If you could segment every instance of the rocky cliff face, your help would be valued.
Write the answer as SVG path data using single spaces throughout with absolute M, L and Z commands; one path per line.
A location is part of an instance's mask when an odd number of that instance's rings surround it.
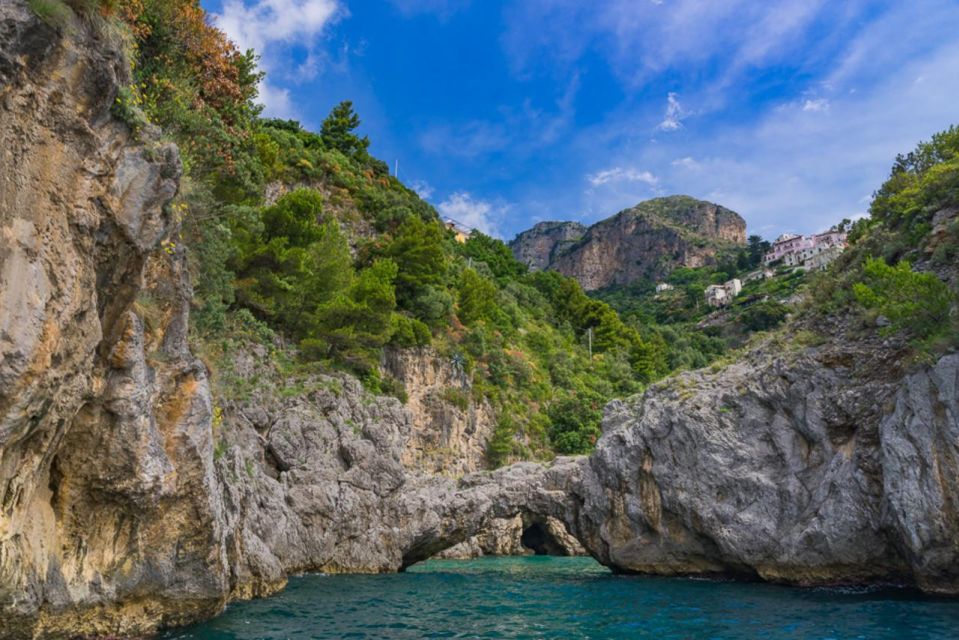
M 609 406 L 602 439 L 580 486 L 582 505 L 576 530 L 587 549 L 601 561 L 622 571 L 667 574 L 735 574 L 806 585 L 889 580 L 914 584 L 933 592 L 959 594 L 959 521 L 956 517 L 959 469 L 959 354 L 944 357 L 935 365 L 903 377 L 890 350 L 838 345 L 794 349 L 771 343 L 721 371 L 688 373 L 651 388 L 643 398 Z
M 516 259 L 535 270 L 544 270 L 549 268 L 557 254 L 561 253 L 583 238 L 589 228 L 577 222 L 542 222 L 537 224 L 532 228 L 518 235 L 510 245 Z
M 738 214 L 721 206 L 683 196 L 675 196 L 650 200 L 586 228 L 576 223 L 541 223 L 518 236 L 510 244 L 516 258 L 535 269 L 552 269 L 577 280 L 588 291 L 616 285 L 625 285 L 641 278 L 660 278 L 676 267 L 697 267 L 713 263 L 721 250 L 745 243 L 745 222 Z
M 408 397 L 405 404 L 412 416 L 411 436 L 404 450 L 403 461 L 408 468 L 456 477 L 486 468 L 486 446 L 496 427 L 496 417 L 488 400 L 475 400 L 469 376 L 447 358 L 443 358 L 431 348 L 388 351 L 384 358 L 384 370 L 402 384 Z
M 255 352 L 232 354 L 233 377 L 254 391 L 226 396 L 215 408 L 208 370 L 191 352 L 187 340 L 190 282 L 169 203 L 176 193 L 180 168 L 177 151 L 149 130 L 135 134 L 111 115 L 111 106 L 129 74 L 120 48 L 92 23 L 76 21 L 60 34 L 36 18 L 23 0 L 0 3 L 0 418 L 0 638 L 139 635 L 217 614 L 230 598 L 262 595 L 281 587 L 290 571 L 394 571 L 471 537 L 493 520 L 530 512 L 566 520 L 563 483 L 569 474 L 530 464 L 456 481 L 408 469 L 402 463 L 415 426 L 410 412 L 395 400 L 370 398 L 352 378 L 303 379 L 296 394 Z

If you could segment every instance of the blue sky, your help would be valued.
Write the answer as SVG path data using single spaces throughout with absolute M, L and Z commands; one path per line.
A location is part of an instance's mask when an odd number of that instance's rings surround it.
M 336 102 L 353 99 L 375 155 L 393 165 L 398 159 L 400 177 L 445 214 L 505 239 L 541 220 L 596 221 L 651 197 L 682 193 L 724 204 L 745 216 L 750 231 L 771 238 L 783 231 L 814 232 L 844 218 L 862 215 L 896 154 L 959 120 L 959 6 L 955 0 L 763 0 L 201 0 L 218 24 L 242 47 L 256 48 L 268 77 L 260 92 L 269 115 L 294 118 L 315 129 Z

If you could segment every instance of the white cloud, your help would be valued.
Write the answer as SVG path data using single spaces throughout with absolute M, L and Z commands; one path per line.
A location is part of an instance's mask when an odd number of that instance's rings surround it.
M 427 182 L 422 180 L 414 180 L 409 183 L 409 187 L 415 192 L 424 200 L 429 200 L 436 190 Z
M 258 89 L 259 93 L 259 102 L 263 104 L 265 116 L 283 119 L 296 118 L 296 111 L 289 90 L 284 88 L 274 86 L 267 79 L 260 82 Z
M 674 167 L 680 167 L 689 170 L 699 170 L 702 165 L 689 155 L 685 157 L 673 160 L 670 164 Z
M 667 107 L 663 121 L 659 124 L 658 128 L 663 131 L 674 131 L 682 128 L 682 119 L 685 115 L 683 108 L 679 101 L 676 93 L 670 92 L 667 97 Z
M 596 187 L 615 182 L 641 182 L 653 187 L 657 186 L 659 179 L 649 171 L 639 171 L 633 168 L 614 167 L 610 169 L 604 170 L 587 176 L 587 179 L 592 186 Z
M 821 98 L 819 99 L 808 99 L 803 103 L 802 110 L 805 112 L 819 112 L 828 111 L 830 103 L 828 99 Z
M 469 193 L 461 191 L 454 193 L 436 207 L 443 218 L 451 218 L 461 224 L 471 228 L 477 229 L 488 235 L 500 237 L 499 226 L 509 209 L 509 205 L 497 205 L 484 200 L 478 199 Z
M 271 77 L 259 84 L 260 101 L 269 117 L 294 118 L 300 117 L 288 90 L 275 85 L 278 74 L 285 73 L 287 78 L 295 82 L 309 81 L 317 76 L 326 55 L 317 51 L 318 42 L 326 28 L 347 12 L 338 0 L 224 0 L 222 11 L 211 15 L 214 24 L 225 32 L 242 52 L 253 48 L 260 56 L 260 64 Z M 297 66 L 290 63 L 290 47 L 306 48 L 307 58 Z
M 263 55 L 269 46 L 279 43 L 288 43 L 308 44 L 322 33 L 323 29 L 337 18 L 343 9 L 336 0 L 234 0 L 225 0 L 221 13 L 212 15 L 215 24 L 226 32 L 242 52 L 250 48 Z

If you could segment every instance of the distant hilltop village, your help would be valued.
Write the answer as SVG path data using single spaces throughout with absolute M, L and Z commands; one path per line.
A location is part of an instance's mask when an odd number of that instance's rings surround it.
M 783 234 L 776 239 L 771 249 L 764 257 L 763 261 L 767 266 L 780 261 L 784 266 L 800 267 L 806 270 L 823 270 L 844 251 L 847 246 L 847 234 L 835 227 L 826 232 L 809 236 L 790 234 Z
M 825 270 L 847 247 L 847 232 L 835 227 L 828 231 L 810 236 L 794 234 L 783 234 L 776 239 L 770 249 L 763 257 L 763 268 L 745 275 L 744 280 L 734 278 L 722 284 L 709 285 L 704 291 L 706 304 L 715 308 L 727 307 L 740 294 L 744 282 L 776 277 L 776 273 L 771 267 L 779 267 L 788 271 L 799 269 L 810 271 Z M 667 283 L 659 283 L 656 287 L 657 294 L 672 290 L 673 286 Z

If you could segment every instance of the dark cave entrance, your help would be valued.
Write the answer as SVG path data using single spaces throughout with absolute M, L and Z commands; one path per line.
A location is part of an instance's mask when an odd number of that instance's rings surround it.
M 530 550 L 536 555 L 561 556 L 565 556 L 569 555 L 568 551 L 565 546 L 558 541 L 543 523 L 535 521 L 525 527 L 521 535 L 521 543 L 523 547 Z

